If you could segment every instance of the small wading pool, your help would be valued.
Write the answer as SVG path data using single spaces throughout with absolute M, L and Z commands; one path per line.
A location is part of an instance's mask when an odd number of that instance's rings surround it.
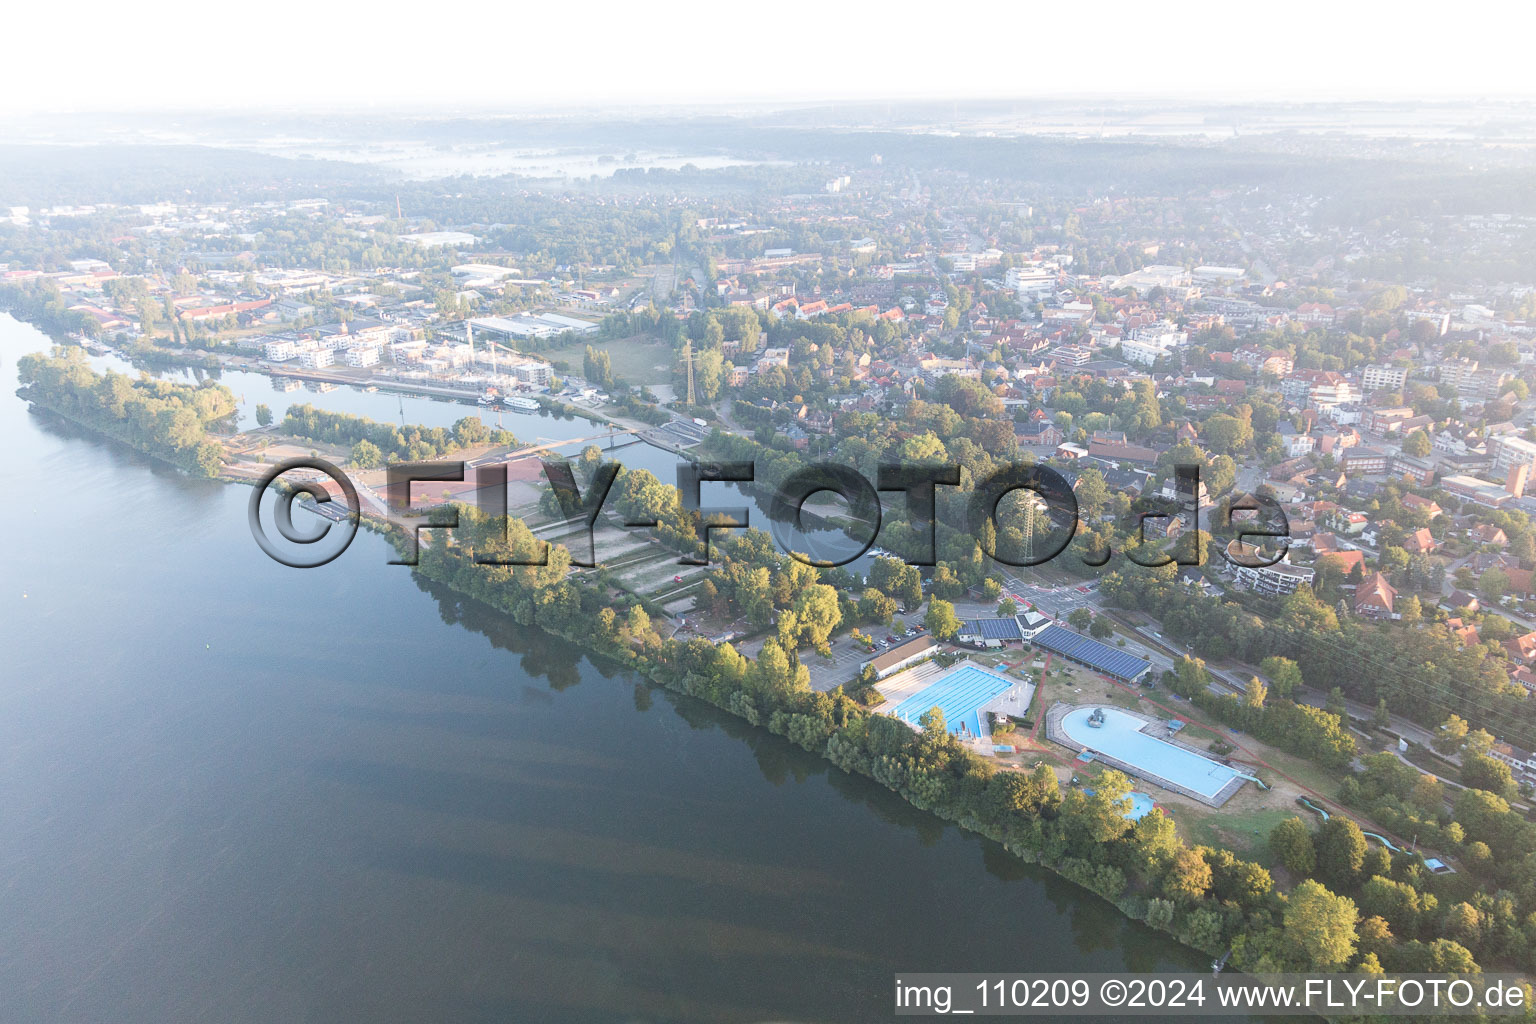
M 1149 795 L 1138 791 L 1131 791 L 1125 795 L 1130 803 L 1124 817 L 1131 821 L 1138 821 L 1154 809 L 1155 803 Z M 1096 792 L 1094 788 L 1084 787 L 1082 791 L 1085 795 L 1093 796 Z

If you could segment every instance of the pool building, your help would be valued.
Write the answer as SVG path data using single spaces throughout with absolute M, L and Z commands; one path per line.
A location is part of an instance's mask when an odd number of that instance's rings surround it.
M 1142 683 L 1152 671 L 1150 662 L 1053 623 L 1039 632 L 1029 641 L 1036 647 L 1127 683 Z
M 1208 805 L 1219 807 L 1238 791 L 1250 777 L 1173 740 L 1166 724 L 1114 706 L 1075 706 L 1057 703 L 1047 712 L 1046 729 L 1049 739 L 1080 752 L 1091 752 L 1095 760 Z M 1159 737 L 1153 732 L 1164 732 L 1168 738 Z

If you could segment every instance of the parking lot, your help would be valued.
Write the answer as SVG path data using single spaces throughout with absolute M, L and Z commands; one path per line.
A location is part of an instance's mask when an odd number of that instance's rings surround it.
M 864 644 L 854 642 L 850 637 L 845 635 L 837 638 L 831 645 L 831 659 L 824 658 L 813 651 L 802 652 L 802 660 L 806 665 L 810 674 L 811 687 L 815 690 L 824 692 L 850 680 L 857 675 L 865 661 L 878 656 L 896 645 L 887 642 L 885 648 L 878 645 L 872 653 Z M 879 641 L 885 642 L 888 635 L 898 636 L 898 643 L 913 639 L 896 633 L 894 629 L 880 630 L 874 627 L 865 627 L 862 631 L 869 633 Z M 918 625 L 914 619 L 913 626 Z

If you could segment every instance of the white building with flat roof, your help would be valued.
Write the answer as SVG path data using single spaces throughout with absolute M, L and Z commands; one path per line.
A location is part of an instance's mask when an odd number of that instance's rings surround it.
M 298 348 L 293 341 L 285 339 L 267 341 L 263 346 L 263 356 L 266 360 L 274 362 L 284 362 L 292 360 L 298 356 Z
M 346 364 L 350 367 L 365 367 L 375 365 L 380 362 L 380 351 L 378 347 L 373 345 L 358 345 L 346 350 L 345 357 Z
M 1362 369 L 1362 390 L 1366 393 L 1383 390 L 1400 391 L 1406 384 L 1408 373 L 1407 368 L 1387 365 L 1368 365 Z
M 477 237 L 469 233 L 452 231 L 438 231 L 415 234 L 398 235 L 397 239 L 426 248 L 432 248 L 474 245 L 478 241 Z
M 309 369 L 319 369 L 331 366 L 335 358 L 335 350 L 324 347 L 316 346 L 303 349 L 298 354 L 298 361 L 300 366 Z
M 1243 268 L 1219 266 L 1198 266 L 1191 273 L 1193 280 L 1201 282 L 1224 282 L 1228 283 L 1239 281 L 1245 278 L 1246 272 Z

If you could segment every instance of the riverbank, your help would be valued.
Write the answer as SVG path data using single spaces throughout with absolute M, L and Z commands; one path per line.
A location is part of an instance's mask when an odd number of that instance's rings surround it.
M 1237 900 L 1218 898 L 1218 891 L 1177 902 L 1161 897 L 1168 865 L 1183 846 L 1167 820 L 1153 815 L 1151 826 L 1127 823 L 1115 801 L 1122 787 L 1101 778 L 1096 797 L 1073 791 L 1061 794 L 1053 771 L 1001 771 L 944 734 L 915 733 L 906 725 L 864 709 L 843 694 L 812 693 L 795 675 L 805 673 L 791 648 L 787 664 L 781 648 L 750 662 L 728 645 L 718 647 L 702 639 L 663 639 L 634 605 L 621 617 L 610 592 L 572 577 L 564 548 L 543 568 L 493 568 L 474 562 L 476 548 L 509 549 L 520 556 L 535 555 L 535 540 L 523 520 L 511 519 L 504 530 L 468 513 L 453 543 L 424 547 L 416 573 L 593 654 L 613 660 L 660 685 L 700 699 L 793 742 L 843 770 L 873 779 L 922 810 L 997 842 L 1019 860 L 1045 866 L 1115 905 L 1124 914 L 1207 954 L 1218 955 L 1233 942 L 1268 946 L 1282 905 L 1264 869 L 1244 864 L 1265 883 Z M 398 550 L 406 539 L 399 530 L 375 520 L 368 528 L 383 530 Z M 790 561 L 773 555 L 770 575 L 786 571 Z M 1240 947 L 1235 964 L 1248 963 Z M 1149 858 L 1148 844 L 1161 852 Z

